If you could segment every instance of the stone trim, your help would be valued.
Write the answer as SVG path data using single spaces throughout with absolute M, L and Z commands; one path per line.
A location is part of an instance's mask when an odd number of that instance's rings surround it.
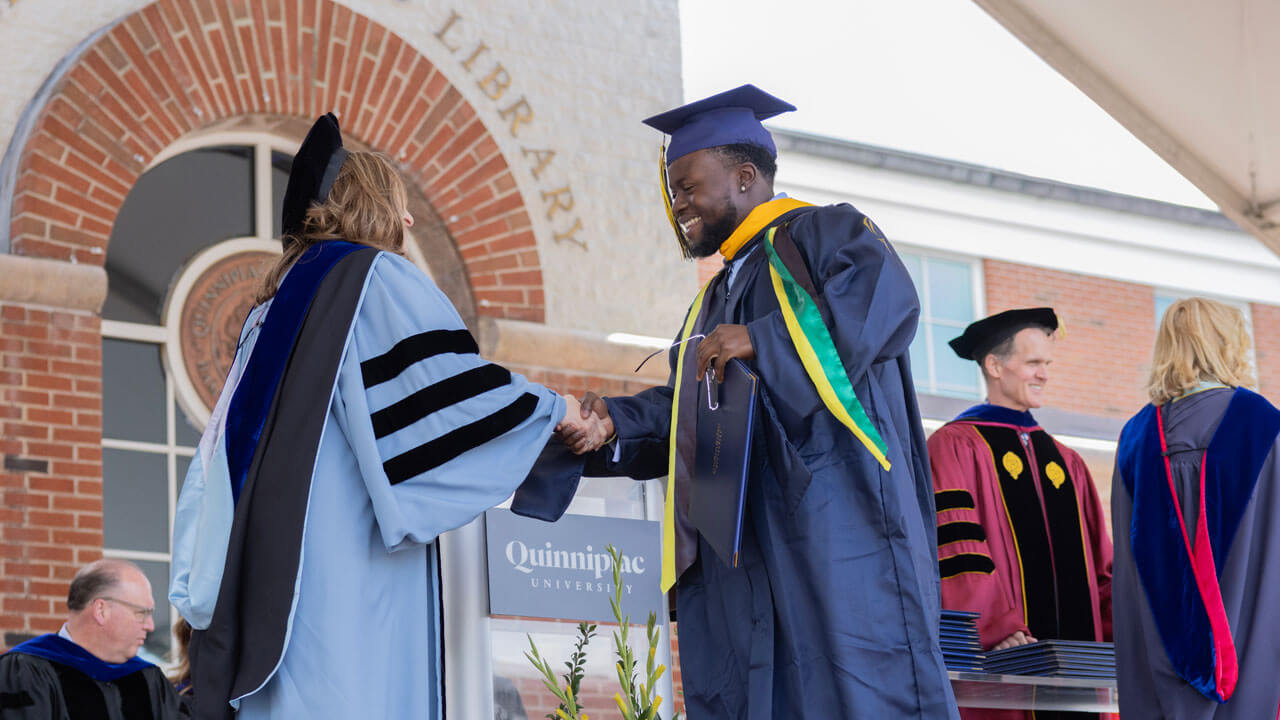
M 107 272 L 101 267 L 18 255 L 0 254 L 0 301 L 68 310 L 96 313 L 100 311 L 107 294 Z
M 661 355 L 647 362 L 639 373 L 633 372 L 636 366 L 652 349 L 609 342 L 602 333 L 549 327 L 543 324 L 492 318 L 479 318 L 475 333 L 482 357 L 498 363 L 548 370 L 566 374 L 576 373 L 623 383 L 637 383 L 648 386 L 666 384 L 669 373 L 668 363 Z

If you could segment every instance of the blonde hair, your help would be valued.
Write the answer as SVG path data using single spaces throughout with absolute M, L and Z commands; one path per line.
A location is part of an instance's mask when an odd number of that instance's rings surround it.
M 407 204 L 407 193 L 403 182 L 391 162 L 382 154 L 369 152 L 351 152 L 346 158 L 325 201 L 308 209 L 300 234 L 285 237 L 285 252 L 266 274 L 254 297 L 255 304 L 261 304 L 274 296 L 282 278 L 304 252 L 317 243 L 332 240 L 342 240 L 366 245 L 397 254 L 402 253 L 404 242 L 404 227 L 402 216 Z
M 1254 380 L 1249 358 L 1251 344 L 1243 314 L 1237 308 L 1198 296 L 1174 302 L 1167 310 L 1159 326 L 1146 390 L 1152 404 L 1162 405 L 1192 390 L 1202 381 L 1217 382 L 1234 387 L 1253 385 Z

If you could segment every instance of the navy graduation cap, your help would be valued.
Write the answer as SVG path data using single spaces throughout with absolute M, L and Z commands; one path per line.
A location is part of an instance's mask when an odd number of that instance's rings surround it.
M 660 187 L 668 218 L 685 259 L 693 258 L 689 243 L 675 218 L 667 173 L 669 163 L 697 150 L 731 144 L 748 144 L 760 147 L 776 158 L 776 146 L 770 133 L 761 124 L 762 120 L 795 110 L 794 106 L 751 85 L 747 84 L 647 118 L 645 124 L 671 136 L 671 143 L 660 150 L 658 162 Z
M 282 230 L 286 247 L 289 242 L 289 238 L 301 234 L 308 209 L 313 205 L 325 201 L 348 153 L 343 147 L 338 119 L 330 112 L 318 118 L 303 141 L 294 157 L 283 201 L 282 214 Z
M 1041 327 L 1052 333 L 1059 328 L 1059 321 L 1053 309 L 1048 307 L 1035 308 L 1008 310 L 976 321 L 967 326 L 962 335 L 949 341 L 949 345 L 960 358 L 981 363 L 988 352 L 1005 340 L 1028 327 Z
M 671 136 L 671 142 L 665 153 L 668 163 L 695 151 L 706 148 L 740 143 L 760 146 L 776 158 L 776 147 L 772 137 L 760 122 L 785 112 L 795 111 L 796 107 L 747 83 L 741 86 L 644 119 L 645 124 Z

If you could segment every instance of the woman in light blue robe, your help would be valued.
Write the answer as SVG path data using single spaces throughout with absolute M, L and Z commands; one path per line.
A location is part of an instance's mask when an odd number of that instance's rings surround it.
M 399 178 L 382 156 L 342 151 L 336 123 L 324 117 L 299 150 L 285 202 L 286 246 L 279 289 L 250 311 L 228 379 L 186 479 L 176 512 L 171 601 L 196 630 L 192 644 L 193 680 L 198 718 L 322 718 L 439 718 L 443 717 L 439 534 L 462 525 L 515 492 L 559 423 L 577 415 L 576 403 L 484 360 L 449 300 L 424 273 L 395 252 L 402 240 L 399 217 L 410 223 Z M 572 497 L 573 487 L 541 492 L 524 510 L 547 519 L 558 517 Z M 382 235 L 351 237 L 359 220 Z

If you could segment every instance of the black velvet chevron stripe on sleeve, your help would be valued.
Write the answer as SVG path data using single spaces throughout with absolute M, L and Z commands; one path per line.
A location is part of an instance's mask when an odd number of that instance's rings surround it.
M 939 560 L 940 577 L 945 579 L 969 572 L 991 574 L 995 568 L 993 563 L 989 556 L 976 553 L 964 553 Z
M 367 389 L 396 377 L 411 365 L 424 359 L 438 355 L 449 353 L 464 354 L 469 353 L 474 354 L 480 352 L 477 343 L 467 330 L 437 330 L 420 333 L 403 339 L 385 353 L 361 363 L 363 382 Z
M 939 546 L 954 542 L 965 541 L 976 541 L 981 542 L 986 541 L 987 535 L 982 525 L 974 522 L 958 521 L 939 525 L 937 529 L 937 542 Z
M 531 416 L 538 406 L 538 397 L 530 393 L 525 393 L 520 397 L 505 407 L 483 418 L 463 426 L 388 460 L 384 464 L 384 469 L 392 485 L 398 484 L 436 467 L 515 428 Z
M 511 375 L 507 369 L 494 364 L 486 364 L 453 376 L 422 389 L 387 407 L 372 414 L 371 418 L 376 438 L 382 438 L 404 428 L 425 417 L 444 408 L 510 383 Z
M 954 509 L 975 509 L 975 502 L 971 493 L 964 489 L 948 489 L 935 492 L 935 505 L 936 513 Z

